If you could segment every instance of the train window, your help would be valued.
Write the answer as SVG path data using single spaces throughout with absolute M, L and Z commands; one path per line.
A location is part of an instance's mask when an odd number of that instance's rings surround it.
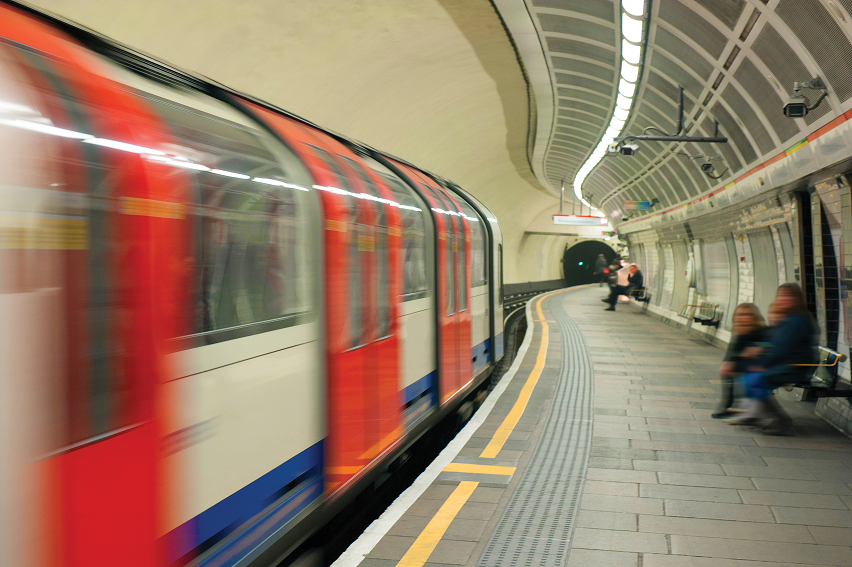
M 429 290 L 429 279 L 427 275 L 427 253 L 429 249 L 427 242 L 427 214 L 424 210 L 424 204 L 400 179 L 384 166 L 371 158 L 365 158 L 365 162 L 373 168 L 382 178 L 393 193 L 396 201 L 406 208 L 398 208 L 402 224 L 403 246 L 402 259 L 403 281 L 402 301 L 408 301 L 427 297 Z
M 450 214 L 450 207 L 445 198 L 437 191 L 425 183 L 420 183 L 425 191 L 433 197 L 438 205 L 438 211 L 446 215 L 444 220 L 445 232 L 445 238 L 443 242 L 443 247 L 445 251 L 445 280 L 447 291 L 447 295 L 446 316 L 456 313 L 456 287 L 457 277 L 456 273 L 457 265 L 456 253 L 458 248 L 456 235 L 457 233 L 456 221 L 454 215 Z
M 377 213 L 375 247 L 376 268 L 375 275 L 376 280 L 375 291 L 376 324 L 377 339 L 386 337 L 390 335 L 390 325 L 389 284 L 389 249 L 387 244 L 388 222 L 384 203 L 378 202 L 365 201 L 364 204 L 369 203 Z M 378 189 L 363 168 L 353 160 L 349 158 L 344 158 L 356 173 L 371 195 L 377 198 L 381 196 Z
M 461 208 L 467 219 L 470 232 L 471 278 L 471 287 L 477 287 L 487 284 L 486 267 L 486 253 L 485 230 L 481 218 L 466 201 L 459 199 L 458 201 Z
M 367 223 L 366 210 L 362 203 L 356 203 L 353 197 L 346 194 L 345 198 L 349 213 L 347 254 L 348 258 L 347 273 L 349 285 L 349 312 L 350 348 L 355 348 L 367 344 L 371 339 L 369 331 L 369 299 L 367 295 L 370 258 L 374 250 L 374 240 L 371 226 Z M 349 182 L 330 154 L 321 148 L 310 145 L 312 149 L 335 177 L 341 189 L 352 192 Z
M 200 171 L 183 167 L 177 160 L 171 160 L 175 175 L 189 176 L 195 204 L 193 211 L 195 258 L 195 289 L 194 332 L 217 340 L 250 334 L 246 327 L 260 323 L 269 323 L 254 332 L 302 323 L 308 319 L 304 315 L 313 310 L 313 299 L 308 200 L 311 196 L 305 189 L 311 185 L 310 178 L 297 158 L 285 147 L 260 132 L 251 132 L 240 125 L 147 95 L 153 108 L 169 126 L 174 152 L 212 169 Z M 241 331 L 222 335 L 221 331 L 237 328 Z

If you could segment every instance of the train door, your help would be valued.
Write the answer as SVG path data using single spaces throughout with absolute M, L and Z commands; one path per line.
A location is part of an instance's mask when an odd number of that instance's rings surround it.
M 403 408 L 403 421 L 409 429 L 419 420 L 429 414 L 429 410 L 437 405 L 437 372 L 434 282 L 434 229 L 429 208 L 419 195 L 386 165 L 370 157 L 363 157 L 365 163 L 377 174 L 393 193 L 401 219 L 402 241 L 399 269 L 402 273 L 402 286 L 398 301 L 398 324 L 400 343 L 399 405 Z
M 7 7 L 0 7 L 0 35 L 9 41 L 0 46 L 0 105 L 4 232 L 0 253 L 9 270 L 0 281 L 0 307 L 6 328 L 17 342 L 16 352 L 0 353 L 5 363 L 24 362 L 35 381 L 18 385 L 25 396 L 45 395 L 13 410 L 24 418 L 15 443 L 32 441 L 8 477 L 0 478 L 0 493 L 12 495 L 13 516 L 5 516 L 7 502 L 3 498 L 0 543 L 8 543 L 6 527 L 21 518 L 32 518 L 30 537 L 18 531 L 13 550 L 4 547 L 4 559 L 18 565 L 54 565 L 63 567 L 150 566 L 161 563 L 155 541 L 159 526 L 158 415 L 156 385 L 166 380 L 162 354 L 167 349 L 166 340 L 185 323 L 179 310 L 180 270 L 174 270 L 187 236 L 181 213 L 186 186 L 168 180 L 164 167 L 145 159 L 167 140 L 159 121 L 134 98 L 101 75 L 103 67 L 63 35 Z M 22 482 L 9 494 L 2 485 L 14 479 Z M 18 321 L 20 329 L 8 329 L 9 321 Z M 36 419 L 39 423 L 33 431 L 25 428 Z M 14 46 L 13 42 L 31 47 L 25 50 Z
M 455 326 L 455 282 L 452 243 L 454 233 L 448 215 L 444 213 L 444 208 L 436 193 L 425 184 L 425 180 L 417 170 L 398 162 L 392 163 L 400 172 L 404 174 L 408 183 L 419 192 L 430 207 L 435 225 L 436 237 L 435 257 L 437 293 L 437 320 L 438 398 L 440 406 L 446 403 L 456 391 L 458 381 L 457 376 Z
M 456 332 L 455 351 L 457 378 L 457 389 L 462 391 L 473 379 L 471 351 L 471 326 L 472 322 L 470 304 L 470 231 L 467 217 L 456 200 L 446 190 L 435 187 L 438 196 L 444 203 L 452 224 L 455 236 L 454 244 L 455 284 L 457 296 L 457 309 L 455 315 Z
M 373 209 L 374 223 L 374 235 L 373 271 L 375 283 L 372 287 L 373 299 L 373 319 L 371 351 L 365 367 L 375 384 L 372 412 L 367 416 L 375 422 L 372 435 L 369 439 L 364 456 L 370 461 L 386 449 L 403 435 L 399 402 L 399 341 L 397 329 L 397 301 L 400 291 L 401 218 L 395 207 L 388 205 L 388 201 L 393 199 L 393 193 L 371 169 L 365 167 L 358 157 L 352 156 L 341 156 L 361 186 L 363 197 L 360 204 Z
M 326 360 L 326 416 L 327 432 L 324 451 L 327 493 L 333 494 L 362 476 L 376 459 L 398 442 L 402 434 L 398 392 L 398 345 L 395 297 L 398 293 L 399 216 L 390 205 L 393 195 L 375 175 L 367 173 L 358 157 L 343 145 L 323 133 L 284 117 L 263 111 L 263 118 L 294 150 L 308 167 L 314 179 L 314 189 L 319 190 L 323 210 Z

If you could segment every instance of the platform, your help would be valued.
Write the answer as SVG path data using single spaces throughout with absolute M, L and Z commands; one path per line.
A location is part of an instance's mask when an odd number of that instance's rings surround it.
M 368 567 L 462 565 L 468 566 L 723 567 L 773 567 L 799 565 L 852 566 L 852 442 L 814 415 L 812 404 L 787 399 L 782 402 L 797 424 L 793 437 L 768 437 L 753 429 L 731 426 L 709 417 L 716 403 L 721 350 L 641 313 L 637 307 L 619 304 L 615 313 L 604 311 L 603 290 L 595 286 L 560 291 L 536 297 L 526 309 L 531 328 L 514 364 L 464 430 L 421 477 L 334 565 Z

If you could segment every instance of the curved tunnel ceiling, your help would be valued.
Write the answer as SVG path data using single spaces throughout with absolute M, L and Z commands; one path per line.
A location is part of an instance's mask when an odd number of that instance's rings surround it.
M 536 104 L 535 134 L 529 152 L 532 169 L 544 186 L 555 192 L 564 184 L 567 193 L 576 174 L 606 130 L 613 112 L 620 67 L 621 19 L 621 4 L 610 0 L 494 0 L 514 39 L 527 71 Z
M 720 134 L 730 138 L 727 144 L 639 142 L 639 154 L 604 158 L 583 183 L 582 194 L 618 224 L 625 200 L 660 200 L 653 211 L 631 213 L 625 231 L 637 220 L 711 196 L 792 148 L 852 108 L 852 0 L 644 0 L 650 18 L 641 73 L 633 106 L 622 135 L 638 135 L 651 125 L 669 133 L 676 129 L 678 85 L 685 89 L 685 126 L 690 136 L 712 136 L 718 121 Z M 565 188 L 603 135 L 614 107 L 618 74 L 621 2 L 606 0 L 495 0 L 528 70 L 537 105 L 537 129 L 529 154 L 534 171 L 545 186 L 557 189 L 565 179 Z M 828 85 L 828 98 L 804 119 L 787 119 L 781 111 L 796 81 L 803 82 L 819 75 Z M 520 23 L 524 16 L 537 35 L 537 42 L 532 42 Z M 699 169 L 706 157 L 715 168 L 713 180 Z M 812 102 L 820 92 L 804 90 Z
M 852 45 L 850 31 L 852 0 L 690 0 L 653 0 L 647 52 L 637 101 L 625 133 L 638 134 L 651 125 L 670 132 L 675 130 L 677 86 L 684 86 L 686 126 L 690 135 L 713 135 L 716 120 L 721 133 L 729 138 L 728 144 L 712 144 L 639 142 L 641 150 L 637 155 L 606 158 L 587 179 L 583 189 L 595 204 L 610 214 L 620 217 L 623 201 L 659 199 L 662 209 L 690 202 L 719 189 L 800 142 L 852 107 Z M 803 119 L 789 119 L 781 112 L 795 81 L 804 82 L 819 75 L 828 85 L 828 99 Z M 701 173 L 698 155 L 713 156 L 717 175 L 726 171 L 717 181 Z M 805 94 L 814 101 L 820 93 L 806 90 Z M 657 212 L 634 213 L 634 219 Z

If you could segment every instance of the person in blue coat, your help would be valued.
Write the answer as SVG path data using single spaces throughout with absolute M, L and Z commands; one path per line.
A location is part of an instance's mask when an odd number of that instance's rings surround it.
M 778 311 L 779 319 L 777 326 L 771 327 L 765 345 L 753 352 L 754 362 L 745 378 L 746 386 L 753 403 L 750 411 L 728 422 L 736 424 L 758 423 L 768 421 L 763 433 L 773 435 L 783 435 L 789 433 L 793 422 L 779 405 L 773 394 L 774 389 L 787 384 L 798 384 L 806 382 L 813 369 L 810 365 L 816 362 L 816 342 L 818 330 L 816 323 L 807 308 L 803 292 L 797 284 L 787 283 L 779 286 L 773 308 Z

